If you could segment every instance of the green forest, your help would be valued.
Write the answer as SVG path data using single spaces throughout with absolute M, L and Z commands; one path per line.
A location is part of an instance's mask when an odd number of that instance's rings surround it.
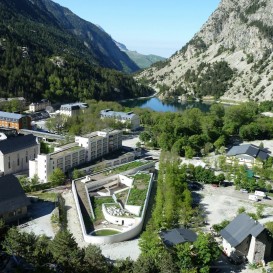
M 15 2 L 3 1 L 0 4 L 0 17 L 1 17 L 0 28 L 0 97 L 16 97 L 21 96 L 30 101 L 38 101 L 44 97 L 54 102 L 60 101 L 67 102 L 78 100 L 84 101 L 88 99 L 116 100 L 151 95 L 152 89 L 138 83 L 130 76 L 114 70 L 100 67 L 100 61 L 98 55 L 92 53 L 85 47 L 83 42 L 69 32 L 62 29 L 52 14 L 43 9 L 39 9 L 28 1 Z M 109 64 L 103 67 L 115 67 L 108 58 Z
M 272 102 L 267 101 L 259 104 L 252 102 L 243 103 L 239 105 L 225 107 L 220 104 L 212 104 L 207 114 L 196 108 L 190 109 L 180 113 L 163 113 L 155 112 L 145 109 L 138 110 L 145 129 L 140 135 L 140 140 L 148 146 L 160 148 L 167 151 L 171 151 L 176 154 L 181 156 L 185 156 L 189 158 L 196 156 L 205 155 L 212 151 L 223 152 L 228 144 L 232 143 L 232 139 L 237 138 L 244 140 L 255 140 L 272 139 L 273 135 L 273 129 L 272 118 L 261 115 L 261 112 L 272 110 Z

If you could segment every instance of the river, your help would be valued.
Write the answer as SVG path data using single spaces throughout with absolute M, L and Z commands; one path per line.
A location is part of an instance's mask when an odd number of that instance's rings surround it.
M 156 97 L 149 97 L 151 98 L 132 99 L 120 102 L 123 106 L 132 107 L 149 108 L 155 111 L 162 112 L 181 112 L 187 110 L 185 109 L 198 108 L 204 112 L 208 112 L 210 108 L 211 103 L 197 102 L 190 102 L 186 101 L 180 102 L 164 102 L 159 99 Z

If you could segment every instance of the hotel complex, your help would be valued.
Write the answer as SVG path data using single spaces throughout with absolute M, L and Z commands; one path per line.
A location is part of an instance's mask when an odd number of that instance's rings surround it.
M 33 178 L 36 174 L 40 180 L 43 184 L 48 181 L 50 176 L 56 168 L 60 168 L 64 173 L 71 169 L 86 162 L 92 161 L 105 155 L 122 147 L 122 131 L 116 130 L 105 130 L 101 131 L 94 132 L 85 136 L 75 136 L 75 143 L 73 143 L 54 148 L 54 152 L 47 154 L 39 154 L 35 160 L 29 160 L 29 176 Z

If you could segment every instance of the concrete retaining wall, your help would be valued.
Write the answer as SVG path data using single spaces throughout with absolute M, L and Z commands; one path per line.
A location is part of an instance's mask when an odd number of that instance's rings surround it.
M 84 241 L 89 243 L 96 244 L 109 244 L 128 240 L 133 238 L 137 236 L 142 230 L 143 225 L 146 211 L 148 206 L 149 198 L 153 182 L 154 176 L 153 178 L 153 174 L 151 174 L 151 178 L 150 180 L 148 189 L 144 206 L 143 207 L 141 218 L 135 218 L 135 224 L 131 227 L 127 227 L 127 231 L 125 226 L 124 228 L 124 232 L 123 232 L 119 234 L 106 236 L 94 236 L 87 234 L 81 212 L 78 198 L 77 191 L 75 187 L 74 181 L 72 181 L 72 191 L 73 193 L 77 211 L 83 235 Z M 154 162 L 152 165 L 154 166 Z

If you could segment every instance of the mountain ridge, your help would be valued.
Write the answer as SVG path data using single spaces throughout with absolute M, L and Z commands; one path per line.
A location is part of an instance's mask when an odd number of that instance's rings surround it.
M 197 97 L 201 98 L 205 96 L 212 95 L 223 100 L 245 101 L 252 100 L 258 101 L 269 100 L 273 99 L 273 87 L 272 58 L 273 46 L 272 42 L 273 32 L 273 15 L 272 17 L 273 4 L 273 0 L 262 0 L 258 1 L 242 0 L 237 1 L 229 0 L 222 0 L 217 8 L 202 27 L 187 44 L 178 51 L 170 58 L 143 71 L 136 78 L 148 81 L 150 85 L 161 90 L 161 97 L 164 98 L 176 96 L 193 97 Z M 219 77 L 223 74 L 227 74 L 227 77 Z

